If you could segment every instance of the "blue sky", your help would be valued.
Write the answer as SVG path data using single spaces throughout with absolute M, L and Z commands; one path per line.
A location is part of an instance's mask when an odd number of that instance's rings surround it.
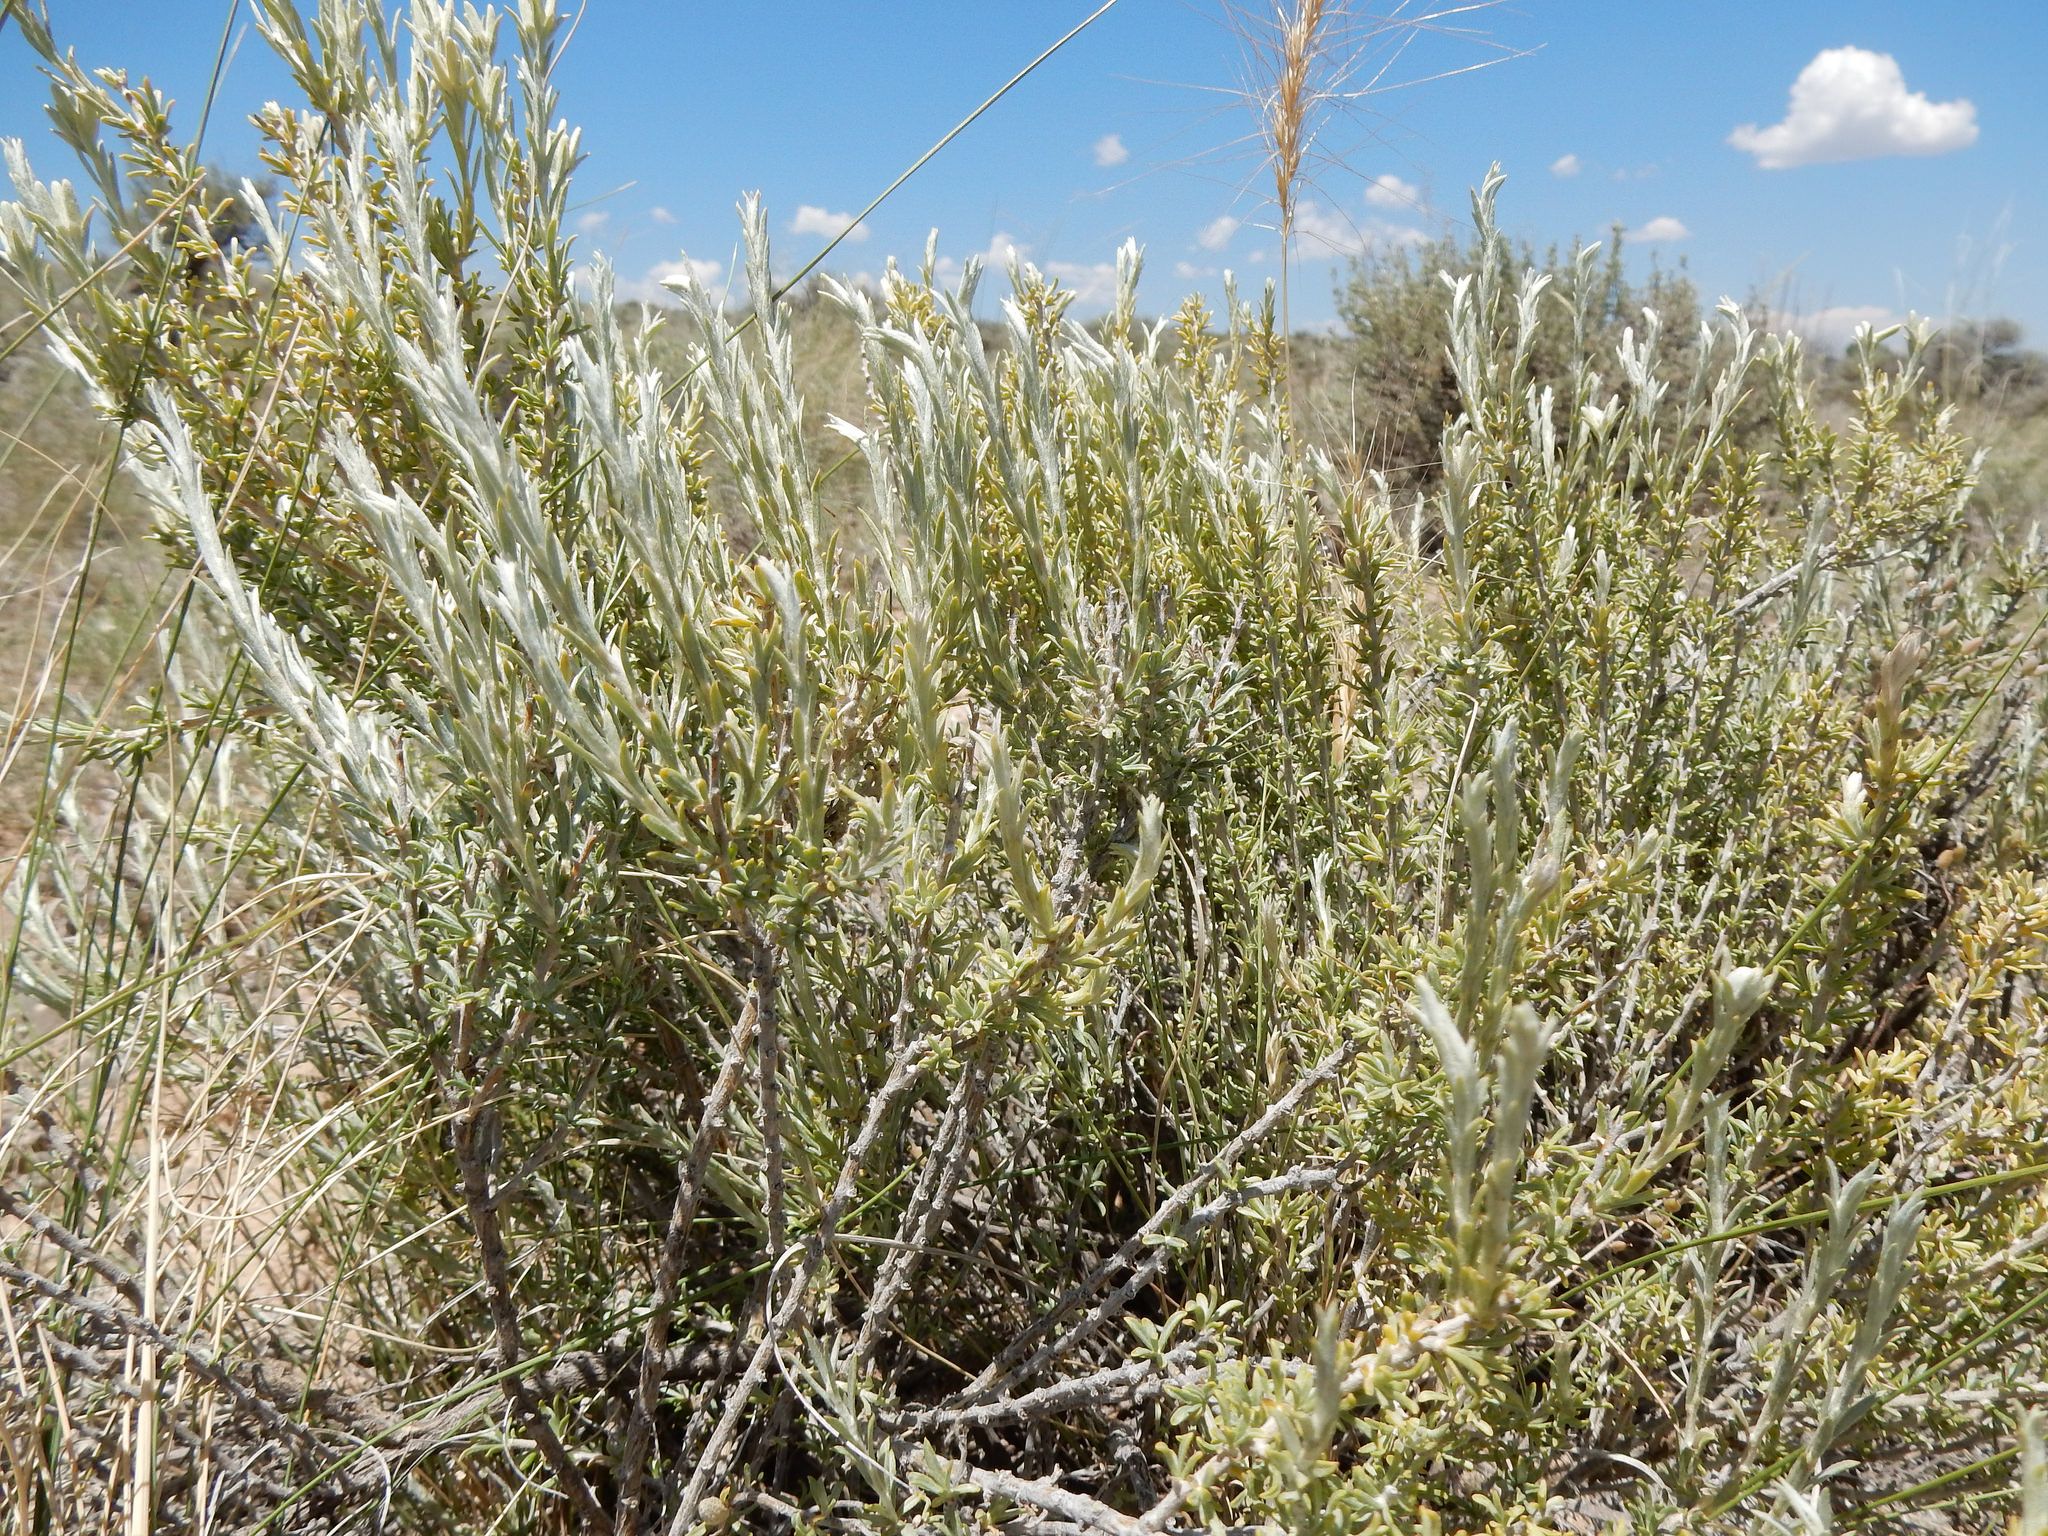
M 1836 0 L 1517 0 L 1461 17 L 1476 36 L 1418 36 L 1362 109 L 1328 124 L 1294 291 L 1297 322 L 1328 320 L 1339 247 L 1404 241 L 1458 224 L 1469 188 L 1497 158 L 1511 177 L 1501 207 L 1511 232 L 1538 245 L 1603 236 L 1616 221 L 1637 232 L 1636 261 L 1684 262 L 1709 297 L 1762 291 L 1830 338 L 1861 314 L 2012 315 L 2048 345 L 2048 8 L 2038 0 L 1956 0 L 1948 5 Z M 567 115 L 584 127 L 583 246 L 608 253 L 629 286 L 683 258 L 729 269 L 740 191 L 764 192 L 785 266 L 791 268 L 1008 75 L 1094 7 L 1088 0 L 794 0 L 711 5 L 689 0 L 589 0 L 558 76 Z M 1012 244 L 1092 298 L 1126 236 L 1147 248 L 1146 307 L 1168 309 L 1191 286 L 1216 291 L 1226 265 L 1253 284 L 1272 271 L 1275 252 L 1255 154 L 1232 148 L 1251 124 L 1228 100 L 1243 60 L 1216 0 L 1125 0 L 954 143 L 835 253 L 834 268 L 877 271 L 890 254 L 913 265 L 934 226 L 947 260 Z M 54 29 L 88 61 L 150 73 L 194 123 L 230 0 L 47 0 Z M 241 38 L 208 139 L 210 155 L 231 171 L 256 169 L 246 111 L 290 86 L 253 32 Z M 60 169 L 26 47 L 0 31 L 0 133 L 27 136 L 39 171 Z

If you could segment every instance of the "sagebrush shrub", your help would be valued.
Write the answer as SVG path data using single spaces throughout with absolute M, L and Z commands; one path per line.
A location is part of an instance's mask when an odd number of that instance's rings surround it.
M 1530 268 L 1575 292 L 1575 303 L 1541 307 L 1527 361 L 1531 381 L 1567 394 L 1579 390 L 1572 368 L 1607 365 L 1624 332 L 1643 334 L 1651 341 L 1651 365 L 1662 380 L 1683 383 L 1697 363 L 1691 352 L 1702 320 L 1697 295 L 1685 272 L 1654 271 L 1641 285 L 1630 281 L 1622 258 L 1623 235 L 1617 225 L 1605 247 L 1578 245 L 1566 256 L 1553 249 L 1543 258 L 1488 235 L 1465 244 L 1447 235 L 1413 249 L 1398 245 L 1354 259 L 1336 297 L 1343 330 L 1323 348 L 1322 368 L 1328 376 L 1311 418 L 1324 437 L 1353 456 L 1364 473 L 1379 473 L 1397 490 L 1435 489 L 1442 475 L 1441 449 L 1445 430 L 1464 410 L 1459 383 L 1450 359 L 1446 282 L 1492 267 L 1491 281 L 1511 286 Z
M 98 242 L 68 185 L 36 181 L 17 146 L 0 257 L 127 437 L 165 545 L 194 575 L 159 637 L 156 691 L 127 722 L 30 738 L 59 795 L 13 874 L 4 1207 L 10 1499 L 30 1528 L 403 1529 L 1249 1530 L 1821 1529 L 2006 1490 L 2016 1414 L 2040 1390 L 2043 1143 L 2040 552 L 1967 533 L 1972 457 L 1937 399 L 1866 336 L 1854 425 L 1816 421 L 1796 347 L 1724 308 L 1671 383 L 1652 328 L 1595 351 L 1596 265 L 1522 278 L 1486 259 L 1446 296 L 1457 403 L 1434 496 L 1413 509 L 1294 439 L 1273 394 L 1280 339 L 1251 305 L 1141 325 L 1129 250 L 1114 312 L 1094 331 L 1028 266 L 1013 272 L 998 346 L 972 317 L 980 275 L 830 290 L 862 336 L 861 531 L 843 540 L 821 497 L 760 209 L 748 204 L 748 313 L 680 284 L 687 361 L 663 374 L 618 322 L 602 267 L 581 297 L 562 220 L 577 149 L 546 84 L 563 19 L 543 0 L 496 15 L 268 0 L 262 22 L 307 101 L 261 114 L 279 205 L 244 199 L 262 241 L 220 256 L 199 175 L 146 90 L 51 59 L 61 123 L 98 171 Z M 113 804 L 60 793 L 88 764 L 119 778 Z M 1587 340 L 1540 384 L 1532 349 L 1559 333 Z M 1482 251 L 1499 252 L 1493 179 L 1474 198 Z

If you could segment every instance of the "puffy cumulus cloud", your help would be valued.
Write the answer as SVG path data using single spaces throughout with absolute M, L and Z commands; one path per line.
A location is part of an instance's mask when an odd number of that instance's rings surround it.
M 985 271 L 999 273 L 1005 271 L 1013 257 L 1020 262 L 1028 258 L 1030 247 L 1019 242 L 1006 232 L 999 231 L 992 235 L 989 245 L 974 256 Z M 936 264 L 936 275 L 949 284 L 958 282 L 964 268 L 964 261 L 950 256 L 941 256 Z
M 1369 248 L 1369 239 L 1361 227 L 1340 213 L 1328 209 L 1314 201 L 1305 201 L 1294 211 L 1293 230 L 1306 254 L 1357 255 Z
M 1377 207 L 1411 210 L 1421 207 L 1420 188 L 1396 175 L 1389 173 L 1375 178 L 1366 184 L 1365 197 L 1367 203 Z
M 611 217 L 609 212 L 602 210 L 594 210 L 582 215 L 577 221 L 577 230 L 586 235 L 595 235 L 602 231 L 609 225 Z
M 1219 272 L 1217 267 L 1198 265 L 1182 260 L 1176 263 L 1175 274 L 1179 279 L 1191 281 L 1215 276 Z
M 1008 233 L 1000 230 L 993 234 L 987 246 L 976 256 L 986 270 L 1004 271 L 1013 259 L 1021 262 L 1029 256 L 1031 247 L 1018 241 Z M 947 266 L 947 262 L 942 260 L 941 266 Z M 959 264 L 952 263 L 957 270 Z
M 1685 240 L 1693 233 L 1680 219 L 1667 215 L 1653 218 L 1639 228 L 1625 232 L 1623 239 L 1636 243 L 1669 243 Z
M 1583 168 L 1579 157 L 1574 153 L 1567 153 L 1551 163 L 1549 170 L 1554 177 L 1569 178 L 1577 176 Z
M 707 288 L 717 282 L 723 269 L 720 262 L 710 259 L 691 259 L 686 254 L 675 260 L 657 264 L 648 274 L 648 281 L 658 285 L 666 285 L 672 282 L 679 283 L 687 279 Z
M 1130 151 L 1123 143 L 1119 134 L 1110 133 L 1095 141 L 1092 147 L 1094 162 L 1098 167 L 1108 168 L 1122 165 L 1130 159 Z
M 1829 353 L 1837 353 L 1843 350 L 1864 324 L 1879 330 L 1901 322 L 1901 317 L 1882 305 L 1840 305 L 1805 313 L 1772 310 L 1767 317 L 1769 329 L 1797 333 L 1812 346 Z
M 1043 275 L 1056 281 L 1075 295 L 1076 302 L 1085 308 L 1107 304 L 1116 297 L 1117 267 L 1114 261 L 1094 263 L 1049 260 L 1036 264 Z M 1006 270 L 1013 258 L 1021 264 L 1030 258 L 1031 247 L 1017 241 L 1007 233 L 998 231 L 976 257 L 985 271 L 1000 273 Z M 936 266 L 937 275 L 947 283 L 958 283 L 965 264 L 954 257 L 941 257 Z
M 1225 248 L 1242 225 L 1242 221 L 1230 215 L 1221 215 L 1202 228 L 1195 241 L 1204 250 L 1219 251 Z
M 1340 212 L 1329 209 L 1314 201 L 1305 201 L 1295 211 L 1294 232 L 1299 239 L 1303 256 L 1357 256 L 1379 250 L 1424 244 L 1427 238 L 1421 231 L 1375 219 L 1362 226 Z
M 1753 156 L 1760 168 L 1775 169 L 1894 155 L 1934 156 L 1965 148 L 1979 137 L 1974 105 L 1965 98 L 1939 104 L 1907 89 L 1901 68 L 1893 56 L 1851 46 L 1823 50 L 1802 70 L 1791 88 L 1788 112 L 1783 120 L 1764 129 L 1748 123 L 1733 130 L 1727 143 Z
M 666 284 L 687 279 L 707 288 L 717 285 L 724 268 L 717 260 L 695 260 L 681 253 L 677 259 L 657 263 L 639 278 L 628 278 L 613 272 L 613 287 L 615 300 L 655 304 L 671 302 L 673 296 Z M 587 264 L 577 267 L 571 277 L 579 293 L 592 294 L 595 287 L 595 266 Z
M 1077 303 L 1085 307 L 1111 303 L 1115 299 L 1117 291 L 1117 267 L 1115 262 L 1087 263 L 1048 261 L 1040 270 L 1075 294 Z
M 848 240 L 858 243 L 866 240 L 870 233 L 865 223 L 857 223 L 852 214 L 831 212 L 824 207 L 800 204 L 789 226 L 791 233 L 817 235 L 829 240 L 844 235 Z
M 617 284 L 618 298 L 663 303 L 671 298 L 671 285 L 695 284 L 710 289 L 719 283 L 723 269 L 721 262 L 710 259 L 693 259 L 682 253 L 677 259 L 657 263 L 638 281 Z
M 656 206 L 650 210 L 650 217 L 655 224 L 663 226 L 673 226 L 676 222 L 676 217 L 667 208 L 660 206 Z

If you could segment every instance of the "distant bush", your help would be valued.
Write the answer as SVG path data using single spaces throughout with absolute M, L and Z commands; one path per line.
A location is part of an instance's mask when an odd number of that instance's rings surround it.
M 1605 367 L 1627 332 L 1647 342 L 1659 377 L 1680 381 L 1690 371 L 1701 318 L 1695 289 L 1683 272 L 1654 271 L 1645 283 L 1631 283 L 1626 274 L 1619 226 L 1605 245 L 1581 245 L 1563 257 L 1553 248 L 1541 262 L 1528 247 L 1517 251 L 1491 233 L 1465 243 L 1447 236 L 1413 248 L 1397 244 L 1355 260 L 1338 294 L 1338 313 L 1343 326 L 1325 366 L 1328 388 L 1320 430 L 1353 450 L 1363 470 L 1380 474 L 1396 489 L 1435 485 L 1441 478 L 1440 444 L 1464 407 L 1450 355 L 1449 310 L 1444 282 L 1489 268 L 1492 282 L 1511 286 L 1525 270 L 1539 271 L 1571 302 L 1540 305 L 1527 365 L 1537 386 L 1590 394 L 1584 381 L 1568 376 L 1575 366 Z
M 2024 345 L 2024 333 L 2013 320 L 1953 320 L 1930 339 L 1919 365 L 1930 386 L 1930 399 L 1955 408 L 1954 425 L 1971 438 L 1983 455 L 1971 501 L 1973 519 L 2012 536 L 2041 525 L 2048 516 L 2048 356 Z M 1861 373 L 1854 357 L 1822 354 L 1813 359 L 1814 394 L 1823 416 L 1844 420 L 1853 412 Z M 1881 366 L 1895 370 L 1904 364 L 1895 344 Z
M 1615 277 L 1592 261 L 1519 274 L 1480 189 L 1474 261 L 1442 296 L 1451 380 L 1424 519 L 1300 440 L 1273 396 L 1282 340 L 1254 310 L 1138 326 L 1135 251 L 1099 328 L 1021 267 L 993 350 L 971 316 L 978 280 L 833 291 L 858 339 L 865 401 L 844 425 L 864 537 L 836 541 L 758 204 L 746 208 L 748 315 L 687 284 L 669 367 L 621 327 L 601 268 L 584 303 L 563 229 L 577 148 L 546 82 L 564 18 L 539 0 L 500 20 L 418 3 L 402 48 L 368 0 L 328 0 L 307 20 L 278 0 L 260 14 L 309 105 L 261 114 L 277 202 L 247 199 L 262 247 L 219 251 L 195 166 L 144 88 L 51 60 L 62 126 L 99 173 L 96 241 L 70 186 L 37 180 L 16 148 L 0 261 L 127 437 L 164 546 L 194 577 L 164 617 L 143 708 L 97 725 L 60 715 L 15 741 L 52 793 L 6 889 L 20 920 L 6 976 L 0 1317 L 9 1516 L 26 1530 L 1095 1532 L 1804 1531 L 1998 1509 L 2024 1463 L 2030 1533 L 2048 1470 L 2017 1433 L 2048 1366 L 2044 976 L 2042 550 L 1964 538 L 1972 456 L 1922 374 L 1864 345 L 1852 424 L 1817 420 L 1798 346 L 1724 312 L 1680 351 L 1623 323 Z

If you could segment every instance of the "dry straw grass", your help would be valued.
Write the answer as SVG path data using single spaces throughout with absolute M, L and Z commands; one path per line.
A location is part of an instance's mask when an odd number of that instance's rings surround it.
M 1508 52 L 1470 27 L 1471 16 L 1491 8 L 1495 0 L 1433 8 L 1402 0 L 1383 9 L 1363 7 L 1352 0 L 1276 0 L 1270 7 L 1222 0 L 1222 16 L 1240 47 L 1240 81 L 1232 95 L 1253 120 L 1249 139 L 1267 181 L 1279 247 L 1280 328 L 1287 355 L 1287 399 L 1295 404 L 1291 295 L 1297 219 L 1304 195 L 1323 174 L 1349 175 L 1358 145 L 1342 136 L 1347 125 L 1374 119 L 1377 98 L 1496 62 Z M 1478 48 L 1491 56 L 1416 78 L 1404 74 L 1400 67 L 1417 41 L 1447 38 Z

